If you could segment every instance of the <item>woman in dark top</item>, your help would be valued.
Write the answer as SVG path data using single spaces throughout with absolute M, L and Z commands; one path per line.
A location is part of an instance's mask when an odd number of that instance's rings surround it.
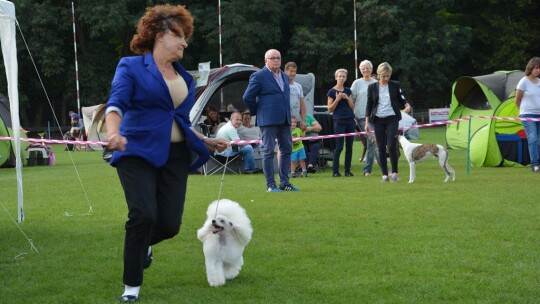
M 380 159 L 379 165 L 382 171 L 382 182 L 390 181 L 394 182 L 398 182 L 398 148 L 396 139 L 398 135 L 399 122 L 401 119 L 401 109 L 405 108 L 405 112 L 410 112 L 410 106 L 407 102 L 398 82 L 390 80 L 392 72 L 392 68 L 387 62 L 383 62 L 377 67 L 378 82 L 369 85 L 367 93 L 366 122 L 366 131 L 371 131 L 369 127 L 369 122 L 373 123 Z M 392 169 L 392 173 L 389 179 L 386 155 L 387 147 L 389 153 Z
M 328 111 L 333 114 L 334 134 L 351 133 L 355 132 L 354 111 L 354 101 L 351 96 L 352 92 L 350 88 L 343 86 L 347 78 L 347 69 L 338 69 L 335 73 L 336 85 L 328 91 L 327 96 Z M 348 136 L 344 138 L 342 137 L 335 138 L 335 142 L 336 146 L 334 151 L 333 162 L 333 177 L 340 177 L 339 164 L 340 155 L 343 149 L 344 140 L 346 144 L 345 161 L 344 167 L 345 169 L 345 176 L 350 177 L 354 175 L 350 172 L 351 166 L 352 154 L 354 138 L 353 136 Z
M 207 107 L 206 112 L 207 119 L 204 122 L 205 125 L 207 125 L 211 134 L 216 134 L 217 132 L 218 126 L 222 123 L 226 123 L 226 119 L 220 116 L 218 110 L 217 112 L 217 108 L 211 105 Z

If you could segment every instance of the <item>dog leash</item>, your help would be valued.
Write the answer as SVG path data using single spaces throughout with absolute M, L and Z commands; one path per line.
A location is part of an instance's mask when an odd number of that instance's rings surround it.
M 229 155 L 227 155 L 226 158 L 222 175 L 220 183 L 219 191 L 218 192 L 218 196 L 216 204 L 216 209 L 214 219 L 217 217 L 217 213 L 221 197 L 224 181 L 225 174 L 227 170 L 228 161 L 229 159 Z

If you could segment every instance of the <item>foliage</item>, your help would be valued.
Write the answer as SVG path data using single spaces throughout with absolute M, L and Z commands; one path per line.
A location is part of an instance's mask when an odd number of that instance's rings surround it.
M 381 184 L 378 167 L 371 177 L 331 178 L 331 169 L 292 182 L 302 189 L 294 193 L 265 193 L 262 175 L 226 175 L 223 181 L 223 196 L 238 201 L 246 208 L 254 227 L 253 239 L 246 249 L 244 257 L 245 264 L 240 276 L 219 288 L 210 288 L 206 282 L 202 246 L 196 237 L 196 230 L 204 223 L 207 205 L 217 198 L 222 176 L 190 175 L 182 227 L 179 235 L 154 247 L 154 263 L 145 273 L 145 281 L 141 291 L 141 303 L 212 303 L 218 298 L 220 303 L 535 303 L 539 299 L 540 245 L 538 241 L 540 206 L 537 202 L 539 175 L 531 173 L 529 168 L 473 168 L 469 177 L 466 173 L 466 150 L 451 150 L 450 163 L 457 171 L 457 181 L 443 184 L 444 175 L 435 159 L 417 165 L 417 178 L 414 184 L 405 183 L 409 169 L 402 157 L 399 163 L 401 182 Z M 122 290 L 122 243 L 127 212 L 116 170 L 102 161 L 100 152 L 73 152 L 69 155 L 56 145 L 57 164 L 53 167 L 24 167 L 23 175 L 26 220 L 17 227 L 8 216 L 16 218 L 16 185 L 14 169 L 0 169 L 1 194 L 0 199 L 0 264 L 2 268 L 0 303 L 114 303 Z M 444 128 L 421 129 L 421 142 L 444 143 Z M 30 238 L 40 253 L 30 251 L 28 243 L 21 230 Z M 352 171 L 359 174 L 364 166 L 354 161 Z M 356 141 L 353 159 L 357 160 L 361 151 Z M 94 215 L 85 215 L 91 205 Z
M 344 0 L 329 1 L 321 0 L 275 1 L 265 0 L 245 1 L 223 0 L 221 5 L 223 65 L 238 62 L 262 66 L 264 51 L 274 47 L 281 51 L 284 62 L 295 61 L 299 66 L 299 73 L 315 73 L 317 90 L 316 103 L 324 103 L 326 91 L 335 83 L 333 73 L 338 68 L 346 68 L 349 72 L 348 84 L 353 83 L 355 72 L 354 10 L 356 4 L 358 61 L 368 58 L 376 65 L 384 61 L 389 62 L 395 70 L 393 78 L 401 81 L 406 93 L 417 109 L 448 104 L 452 84 L 458 76 L 487 74 L 497 70 L 523 69 L 528 59 L 540 51 L 540 38 L 534 30 L 540 26 L 537 16 L 540 11 L 540 5 L 531 0 L 506 1 L 498 0 L 465 1 L 379 0 L 352 1 Z M 67 124 L 67 111 L 76 108 L 76 90 L 71 2 L 47 0 L 14 0 L 18 21 L 29 50 L 19 33 L 17 38 L 20 74 L 19 84 L 22 122 L 25 127 L 42 126 L 55 115 L 59 116 L 61 125 Z M 132 55 L 128 47 L 138 19 L 147 7 L 170 1 L 132 0 L 81 0 L 75 1 L 80 97 L 81 106 L 106 102 L 111 80 L 120 57 Z M 195 17 L 195 30 L 182 63 L 190 70 L 196 69 L 199 62 L 211 61 L 214 68 L 219 65 L 219 48 L 218 6 L 216 1 L 188 1 L 183 2 Z M 5 75 L 0 72 L 0 86 L 5 87 Z
M 500 0 L 482 0 L 478 1 L 458 1 L 453 9 L 463 17 L 459 19 L 459 24 L 473 29 L 473 38 L 471 46 L 471 57 L 472 65 L 471 70 L 475 70 L 479 75 L 488 74 L 498 70 L 510 70 L 514 69 L 523 70 L 528 60 L 540 52 L 540 38 L 534 30 L 540 27 L 540 20 L 531 17 L 538 14 L 540 7 L 537 1 L 529 0 L 508 1 Z
M 364 55 L 368 58 L 372 58 L 376 69 L 376 64 L 385 61 L 391 64 L 398 79 L 402 81 L 402 85 L 409 98 L 413 100 L 419 95 L 427 96 L 440 95 L 441 91 L 449 94 L 451 82 L 460 75 L 456 65 L 468 53 L 470 40 L 470 29 L 454 23 L 452 16 L 448 11 L 453 1 L 394 1 L 374 0 L 362 2 L 360 6 L 361 18 L 359 23 L 361 30 L 359 37 L 361 41 L 375 42 L 372 44 L 364 43 L 362 49 Z

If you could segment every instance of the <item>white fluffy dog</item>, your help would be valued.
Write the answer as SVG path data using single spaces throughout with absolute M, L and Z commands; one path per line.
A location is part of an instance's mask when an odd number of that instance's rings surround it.
M 404 151 L 407 160 L 410 166 L 410 176 L 409 183 L 413 183 L 416 177 L 416 163 L 421 162 L 431 157 L 438 158 L 440 167 L 442 168 L 446 176 L 444 182 L 448 181 L 450 176 L 452 176 L 452 181 L 455 181 L 456 174 L 454 169 L 448 164 L 448 153 L 442 145 L 436 144 L 425 144 L 411 143 L 402 135 L 399 136 L 399 141 Z
M 212 202 L 207 209 L 207 218 L 203 226 L 198 230 L 197 235 L 198 239 L 203 243 L 203 250 L 205 257 L 205 262 L 208 282 L 210 286 L 219 286 L 224 285 L 226 280 L 235 278 L 239 273 L 243 264 L 243 252 L 246 245 L 250 242 L 253 230 L 250 221 L 245 210 L 236 202 L 226 199 Z

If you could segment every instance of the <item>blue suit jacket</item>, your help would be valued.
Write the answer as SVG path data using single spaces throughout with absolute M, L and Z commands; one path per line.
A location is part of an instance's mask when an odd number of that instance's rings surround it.
M 152 52 L 142 56 L 126 57 L 121 59 L 117 67 L 107 105 L 119 108 L 123 114 L 119 133 L 127 138 L 126 151 L 114 151 L 110 164 L 114 166 L 123 158 L 127 156 L 134 156 L 143 158 L 151 165 L 158 168 L 164 165 L 169 157 L 169 152 L 172 126 L 174 118 L 183 131 L 192 156 L 191 163 L 191 169 L 198 168 L 208 160 L 209 153 L 205 145 L 194 133 L 191 129 L 191 123 L 189 119 L 189 113 L 195 102 L 195 82 L 192 76 L 177 62 L 173 63 L 174 68 L 184 79 L 188 88 L 188 95 L 182 104 L 175 109 L 169 90 L 153 59 Z
M 284 72 L 280 71 L 280 75 L 284 83 L 284 90 L 282 91 L 272 73 L 269 69 L 265 67 L 251 75 L 249 82 L 243 97 L 244 102 L 249 109 L 252 115 L 256 115 L 256 119 L 257 125 L 262 127 L 276 125 L 290 125 L 291 118 L 290 109 L 290 92 L 288 76 Z

